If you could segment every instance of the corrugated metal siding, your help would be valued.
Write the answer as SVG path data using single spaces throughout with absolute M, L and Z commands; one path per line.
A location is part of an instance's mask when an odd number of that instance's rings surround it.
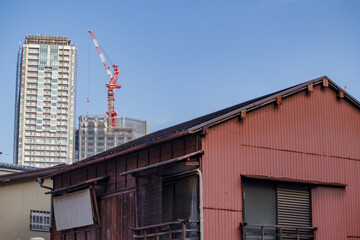
M 204 240 L 212 239 L 221 240 L 240 239 L 240 233 L 237 227 L 239 227 L 239 221 L 237 220 L 241 218 L 241 212 L 228 211 L 226 210 L 208 209 L 204 208 L 204 214 L 205 224 L 206 228 L 204 232 Z M 219 223 L 223 223 L 220 225 L 219 227 Z
M 346 220 L 345 213 L 345 206 L 346 193 L 347 189 L 342 188 L 324 187 L 316 187 L 312 189 L 312 201 L 313 223 L 314 226 L 318 227 L 318 239 L 346 239 L 347 228 L 347 224 L 350 224 L 350 222 Z M 332 229 L 332 231 L 328 231 L 328 229 Z
M 360 162 L 354 162 L 356 161 L 346 164 L 347 182 L 349 186 L 346 188 L 345 201 L 346 220 L 347 230 L 347 235 L 356 237 L 360 238 Z
M 248 113 L 245 120 L 233 119 L 209 129 L 209 134 L 203 139 L 203 148 L 205 152 L 203 157 L 204 195 L 204 208 L 215 209 L 220 212 L 231 211 L 242 212 L 241 175 L 260 175 L 275 178 L 288 178 L 296 180 L 302 180 L 349 184 L 346 189 L 347 195 L 346 201 L 349 206 L 346 210 L 348 219 L 343 226 L 353 236 L 360 236 L 359 223 L 360 208 L 358 202 L 360 191 L 359 186 L 360 146 L 360 111 L 352 106 L 343 99 L 338 99 L 335 92 L 329 88 L 322 89 L 320 86 L 316 86 L 313 93 L 309 94 L 302 92 L 284 99 L 281 106 L 270 105 Z M 212 232 L 227 234 L 224 229 L 237 229 L 242 218 L 237 219 L 237 223 L 232 226 L 228 226 L 226 221 L 220 221 L 218 217 L 205 218 L 205 232 L 209 237 L 205 239 L 220 239 L 213 236 Z M 335 231 L 329 226 L 323 226 L 322 231 L 330 232 Z M 321 215 L 317 216 L 318 212 L 314 212 L 317 222 L 322 221 Z M 319 196 L 315 199 L 323 199 Z

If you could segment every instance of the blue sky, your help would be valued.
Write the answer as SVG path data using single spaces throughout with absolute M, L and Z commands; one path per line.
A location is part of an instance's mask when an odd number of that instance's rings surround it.
M 356 0 L 238 0 L 234 1 L 166 0 L 100 1 L 38 0 L 0 1 L 0 24 L 1 28 L 0 49 L 0 80 L 2 84 L 0 91 L 0 109 L 3 116 L 0 120 L 0 162 L 12 162 L 16 65 L 19 42 L 23 42 L 26 34 L 58 35 L 70 38 L 78 47 L 77 102 L 76 108 L 77 116 L 88 114 L 105 114 L 107 107 L 106 73 L 87 30 L 93 30 L 100 44 L 114 64 L 119 65 L 120 73 L 119 83 L 123 86 L 116 93 L 116 109 L 119 115 L 148 120 L 152 132 L 256 97 L 325 75 L 342 87 L 347 83 L 348 93 L 360 100 L 360 1 Z M 88 96 L 91 103 L 85 103 Z

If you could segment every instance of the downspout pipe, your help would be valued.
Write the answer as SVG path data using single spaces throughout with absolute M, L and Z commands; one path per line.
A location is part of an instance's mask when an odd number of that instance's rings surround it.
M 51 236 L 52 223 L 53 213 L 53 209 L 52 205 L 53 201 L 53 193 L 51 192 L 50 210 L 50 234 Z M 53 188 L 43 185 L 44 184 L 44 180 L 40 177 L 39 176 L 37 180 L 41 188 L 47 189 L 52 191 L 53 189 Z
M 204 240 L 204 228 L 203 223 L 204 223 L 203 206 L 203 188 L 202 173 L 200 169 L 197 169 L 195 170 L 199 178 L 199 201 L 200 219 L 200 240 Z

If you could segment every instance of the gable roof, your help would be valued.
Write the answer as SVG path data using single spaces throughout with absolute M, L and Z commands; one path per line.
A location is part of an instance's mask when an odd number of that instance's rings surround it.
M 360 103 L 354 98 L 337 85 L 326 76 L 323 76 L 276 92 L 274 92 L 221 110 L 178 124 L 158 131 L 157 131 L 133 140 L 113 148 L 90 157 L 86 159 L 70 165 L 66 168 L 47 177 L 53 176 L 88 165 L 103 161 L 114 157 L 119 156 L 135 151 L 163 142 L 183 136 L 201 131 L 204 128 L 210 127 L 240 115 L 242 111 L 250 112 L 256 109 L 274 102 L 278 96 L 285 98 L 292 95 L 307 89 L 309 84 L 317 85 L 322 84 L 324 80 L 328 81 L 329 86 L 337 91 L 344 93 L 344 97 L 356 107 L 360 109 Z

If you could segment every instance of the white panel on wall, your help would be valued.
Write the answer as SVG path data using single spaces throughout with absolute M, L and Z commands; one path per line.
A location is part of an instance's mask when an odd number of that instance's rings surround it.
M 92 207 L 90 193 L 90 189 L 83 190 L 71 193 L 61 196 L 53 198 L 54 212 L 57 230 L 63 230 L 68 229 L 90 225 L 94 224 L 93 220 Z

